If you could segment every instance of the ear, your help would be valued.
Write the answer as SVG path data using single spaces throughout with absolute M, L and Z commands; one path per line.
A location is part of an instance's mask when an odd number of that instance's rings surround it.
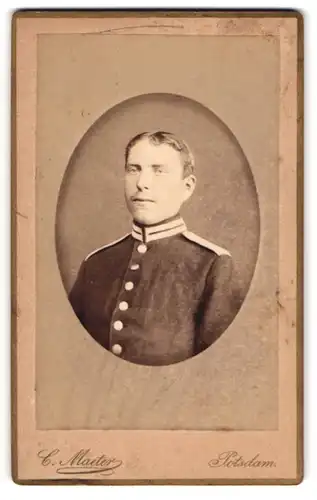
M 184 201 L 190 198 L 196 186 L 197 181 L 196 177 L 192 174 L 191 174 L 184 179 L 185 192 Z

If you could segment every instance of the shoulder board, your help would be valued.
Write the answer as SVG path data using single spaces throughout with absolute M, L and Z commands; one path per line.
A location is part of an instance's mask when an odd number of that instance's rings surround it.
M 127 233 L 127 234 L 120 238 L 108 244 L 96 249 L 90 253 L 86 256 L 85 261 L 86 261 L 93 255 L 104 249 L 111 247 L 127 238 L 131 233 Z
M 227 255 L 231 256 L 230 252 L 223 248 L 214 244 L 214 243 L 208 241 L 189 231 L 184 231 L 182 234 L 188 239 L 198 244 L 199 245 L 204 247 L 215 252 L 218 256 L 223 255 Z

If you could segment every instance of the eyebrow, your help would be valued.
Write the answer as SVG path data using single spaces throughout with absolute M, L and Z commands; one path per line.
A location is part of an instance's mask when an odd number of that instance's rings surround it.
M 133 163 L 127 162 L 126 166 L 129 167 L 134 167 L 141 168 L 140 164 Z M 162 168 L 162 167 L 166 168 L 168 167 L 164 164 L 151 164 L 151 167 L 154 168 Z

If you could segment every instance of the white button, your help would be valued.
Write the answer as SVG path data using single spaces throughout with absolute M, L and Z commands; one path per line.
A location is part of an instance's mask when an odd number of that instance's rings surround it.
M 116 355 L 120 355 L 122 352 L 122 346 L 119 344 L 114 344 L 111 349 L 114 354 Z
M 118 320 L 119 321 L 115 321 L 113 325 L 115 330 L 119 331 L 122 330 L 123 326 L 123 323 L 122 322 Z
M 122 311 L 126 311 L 128 308 L 128 303 L 125 301 L 123 301 L 119 303 L 119 309 Z
M 143 254 L 144 253 L 147 251 L 147 246 L 144 244 L 140 244 L 137 248 L 137 250 L 138 252 Z
M 132 270 L 136 270 L 140 268 L 140 265 L 138 264 L 131 264 L 130 269 Z
M 125 289 L 129 291 L 133 289 L 134 287 L 134 286 L 133 282 L 126 282 L 125 285 Z

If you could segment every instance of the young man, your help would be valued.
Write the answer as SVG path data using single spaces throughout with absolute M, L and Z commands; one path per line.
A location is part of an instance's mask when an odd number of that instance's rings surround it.
M 125 360 L 144 365 L 167 365 L 187 359 L 197 354 L 209 346 L 221 335 L 232 319 L 230 282 L 233 262 L 228 251 L 203 239 L 188 231 L 180 213 L 181 206 L 193 193 L 196 182 L 193 157 L 186 143 L 170 133 L 159 131 L 152 133 L 143 133 L 133 138 L 127 146 L 125 154 L 125 195 L 127 206 L 133 218 L 131 233 L 89 254 L 82 264 L 69 298 L 76 314 L 90 335 L 105 348 Z

